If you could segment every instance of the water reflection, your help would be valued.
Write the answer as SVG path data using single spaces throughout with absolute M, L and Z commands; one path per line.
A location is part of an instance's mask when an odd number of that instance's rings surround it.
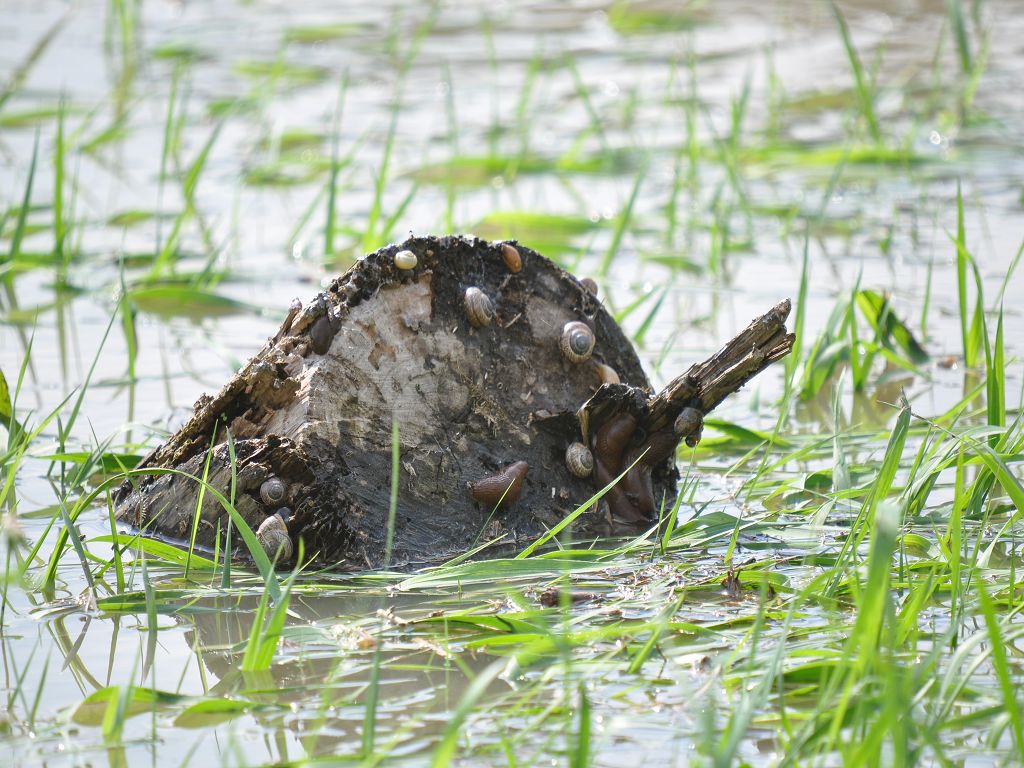
M 173 618 L 195 663 L 201 667 L 200 688 L 191 695 L 245 702 L 245 707 L 199 713 L 183 708 L 191 701 L 172 699 L 158 706 L 163 725 L 181 728 L 214 727 L 241 717 L 267 732 L 276 759 L 289 759 L 287 744 L 299 744 L 306 755 L 357 754 L 361 751 L 372 684 L 377 684 L 376 739 L 395 754 L 413 753 L 435 743 L 469 684 L 495 660 L 484 653 L 458 652 L 458 659 L 436 642 L 416 634 L 403 622 L 439 609 L 428 596 L 355 592 L 322 596 L 296 595 L 291 599 L 283 640 L 269 670 L 244 672 L 241 667 L 247 641 L 259 630 L 255 622 L 260 598 L 254 595 L 201 599 Z M 50 618 L 48 623 L 62 658 L 61 671 L 70 670 L 83 697 L 124 678 L 126 660 L 135 655 L 137 673 L 127 676 L 138 686 L 152 686 L 154 668 L 167 666 L 169 648 L 159 639 L 168 629 L 147 633 L 140 667 L 131 635 L 123 648 L 120 617 L 102 619 L 76 613 Z M 94 647 L 109 642 L 109 658 L 84 660 L 78 653 L 87 639 Z M 488 684 L 483 696 L 494 700 L 511 689 L 499 677 Z M 98 726 L 106 704 L 95 715 L 76 710 L 75 722 Z M 88 635 L 98 621 L 104 639 Z M 133 710 L 141 715 L 152 711 L 152 703 Z M 124 754 L 113 752 L 112 762 L 124 760 Z

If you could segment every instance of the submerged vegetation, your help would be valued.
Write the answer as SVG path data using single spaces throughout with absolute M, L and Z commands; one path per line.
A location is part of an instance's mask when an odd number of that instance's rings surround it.
M 396 4 L 342 14 L 329 2 L 221 5 L 94 2 L 15 4 L 0 11 L 0 196 L 0 420 L 3 432 L 0 749 L 10 763 L 158 765 L 352 762 L 358 764 L 612 765 L 640 758 L 655 765 L 1019 765 L 1024 751 L 1021 536 L 1024 532 L 1022 322 L 1021 105 L 1010 97 L 1024 69 L 1018 44 L 1024 25 L 1012 2 L 961 0 L 883 14 L 860 2 L 690 4 L 621 0 L 595 5 Z M 759 309 L 791 295 L 797 339 L 792 356 L 709 420 L 702 443 L 680 451 L 681 493 L 662 526 L 632 540 L 575 542 L 569 525 L 499 560 L 478 554 L 411 572 L 276 571 L 226 495 L 217 499 L 233 517 L 214 552 L 147 539 L 115 525 L 110 494 L 203 391 L 214 389 L 274 331 L 288 302 L 408 230 L 519 239 L 577 273 L 596 275 L 605 304 L 630 334 L 658 384 L 715 348 Z M 239 543 L 252 553 L 252 567 L 230 559 Z M 393 450 L 392 489 L 404 469 Z

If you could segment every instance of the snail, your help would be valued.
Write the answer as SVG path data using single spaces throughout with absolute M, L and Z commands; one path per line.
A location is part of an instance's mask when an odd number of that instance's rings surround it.
M 597 297 L 599 288 L 596 281 L 590 277 L 583 277 L 579 282 L 591 295 Z
M 274 507 L 284 502 L 287 492 L 287 486 L 282 480 L 276 477 L 270 477 L 261 484 L 260 489 L 260 497 L 264 504 Z
M 517 248 L 508 243 L 503 243 L 500 248 L 503 261 L 508 270 L 513 273 L 518 273 L 522 267 L 522 261 L 521 256 Z
M 400 270 L 412 270 L 417 266 L 418 260 L 416 254 L 409 250 L 400 250 L 394 254 L 393 261 L 396 268 Z
M 626 466 L 623 460 L 623 454 L 636 430 L 638 420 L 631 414 L 627 412 L 617 414 L 604 423 L 593 438 L 594 456 L 594 477 L 597 485 L 603 487 L 609 485 Z M 610 488 L 605 495 L 604 499 L 613 518 L 632 523 L 643 522 L 643 517 L 627 495 L 623 482 Z
M 603 384 L 620 384 L 620 378 L 614 368 L 602 363 L 596 363 L 596 369 L 599 377 Z
M 310 336 L 312 343 L 312 348 L 315 353 L 321 355 L 326 354 L 340 325 L 340 320 L 333 318 L 329 315 L 324 315 L 316 320 L 313 324 L 310 330 Z
M 596 340 L 593 332 L 586 324 L 579 321 L 569 321 L 563 328 L 559 343 L 563 356 L 572 363 L 582 363 L 589 359 L 593 351 Z
M 566 465 L 572 474 L 578 477 L 585 478 L 592 474 L 594 466 L 594 460 L 593 455 L 589 449 L 582 443 L 578 442 L 574 442 L 567 448 L 565 456 Z
M 489 508 L 507 507 L 514 503 L 520 496 L 524 479 L 529 469 L 528 464 L 524 461 L 519 461 L 507 467 L 497 474 L 470 484 L 470 493 L 475 500 Z
M 692 407 L 684 407 L 676 418 L 673 425 L 673 429 L 676 435 L 685 440 L 688 447 L 694 447 L 700 442 L 703 425 L 703 415 L 699 409 Z
M 621 457 L 623 452 L 636 429 L 637 421 L 635 417 L 628 413 L 621 413 L 608 420 L 598 431 L 594 440 L 594 447 L 597 460 L 606 466 L 614 473 L 619 473 L 621 466 Z
M 649 435 L 643 443 L 625 452 L 622 461 L 622 469 L 632 467 L 621 482 L 622 489 L 633 509 L 644 519 L 650 520 L 656 515 L 656 507 L 651 472 L 659 464 L 673 454 L 678 444 L 678 436 L 670 429 L 662 429 Z
M 256 536 L 264 551 L 271 560 L 287 561 L 293 556 L 293 545 L 287 529 L 287 523 L 291 516 L 291 510 L 286 507 L 281 507 L 272 515 L 266 518 L 257 529 Z
M 646 469 L 651 470 L 674 454 L 678 443 L 678 436 L 670 429 L 662 429 L 648 435 L 646 440 L 637 451 L 638 455 L 642 454 L 640 462 Z M 627 457 L 623 463 L 625 467 L 627 460 L 631 460 Z
M 471 287 L 466 289 L 464 296 L 464 306 L 467 317 L 473 326 L 479 328 L 488 326 L 494 320 L 494 309 L 491 301 L 485 293 L 478 287 Z

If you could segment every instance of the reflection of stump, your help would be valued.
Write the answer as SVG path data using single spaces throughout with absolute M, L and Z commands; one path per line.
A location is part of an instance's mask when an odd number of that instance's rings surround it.
M 208 695 L 245 699 L 256 705 L 246 711 L 264 730 L 301 739 L 309 757 L 357 753 L 372 679 L 376 679 L 379 701 L 376 716 L 377 728 L 397 736 L 402 744 L 431 744 L 441 737 L 448 721 L 447 714 L 473 681 L 495 659 L 487 653 L 461 653 L 458 665 L 439 654 L 441 649 L 428 642 L 409 642 L 409 629 L 389 621 L 398 613 L 399 623 L 424 617 L 439 605 L 429 596 L 421 593 L 388 594 L 386 605 L 380 593 L 359 591 L 333 595 L 292 593 L 289 601 L 287 626 L 303 630 L 299 642 L 283 641 L 270 668 L 256 673 L 239 670 L 247 641 L 257 629 L 256 614 L 260 597 L 252 595 L 204 598 L 201 611 L 174 614 L 175 621 L 187 628 L 184 641 L 207 671 Z M 498 678 L 487 687 L 487 701 L 508 693 L 510 684 Z M 451 624 L 452 635 L 458 633 L 458 623 Z
M 293 510 L 287 530 L 321 561 L 354 568 L 383 562 L 390 499 L 393 419 L 398 426 L 400 454 L 394 549 L 395 562 L 436 561 L 492 539 L 517 546 L 538 536 L 631 464 L 635 466 L 601 506 L 579 517 L 576 530 L 592 533 L 628 532 L 650 525 L 673 499 L 677 477 L 673 455 L 680 439 L 699 439 L 700 418 L 759 371 L 788 352 L 793 340 L 784 330 L 788 301 L 758 320 L 707 363 L 695 366 L 654 398 L 631 344 L 587 287 L 543 257 L 526 248 L 450 237 L 412 239 L 367 256 L 304 308 L 295 305 L 276 336 L 213 398 L 201 397 L 192 420 L 141 463 L 140 467 L 173 467 L 201 477 L 212 443 L 207 482 L 231 496 L 230 432 L 235 450 L 235 506 L 254 529 L 281 505 Z M 120 519 L 168 538 L 188 538 L 196 503 L 196 483 L 178 475 L 160 475 L 123 485 L 116 498 Z M 203 500 L 197 540 L 210 547 L 227 517 L 209 493 Z M 586 450 L 575 474 L 566 465 L 566 450 L 581 439 L 594 454 L 590 474 Z M 272 475 L 285 481 L 284 498 L 277 501 L 264 483 Z

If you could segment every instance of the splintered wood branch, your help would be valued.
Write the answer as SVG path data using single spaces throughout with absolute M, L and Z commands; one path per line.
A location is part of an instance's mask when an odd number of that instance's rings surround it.
M 795 337 L 786 330 L 785 323 L 791 311 L 791 304 L 788 299 L 780 302 L 767 313 L 755 319 L 741 332 L 716 353 L 702 363 L 695 364 L 683 374 L 672 380 L 651 402 L 647 427 L 649 431 L 656 431 L 670 424 L 684 406 L 692 404 L 706 415 L 768 366 L 789 354 Z

